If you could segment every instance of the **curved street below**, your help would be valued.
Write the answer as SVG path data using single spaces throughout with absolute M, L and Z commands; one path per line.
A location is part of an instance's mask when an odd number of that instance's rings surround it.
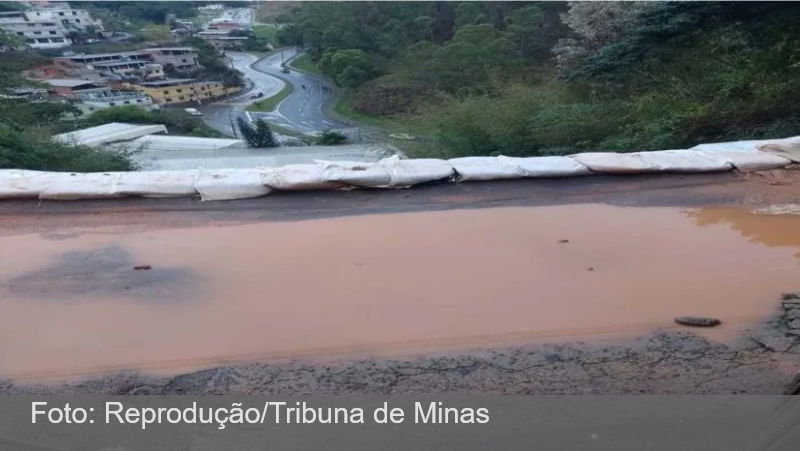
M 234 136 L 238 132 L 233 127 L 238 117 L 242 117 L 251 122 L 259 118 L 281 127 L 303 134 L 315 134 L 327 129 L 342 130 L 352 128 L 350 124 L 326 116 L 322 107 L 334 96 L 333 87 L 323 78 L 291 70 L 288 74 L 282 72 L 282 64 L 297 55 L 296 49 L 286 49 L 261 59 L 250 53 L 228 52 L 232 67 L 242 72 L 253 85 L 250 89 L 235 97 L 214 103 L 196 107 L 204 114 L 209 125 L 220 132 Z M 274 112 L 248 112 L 244 109 L 254 101 L 251 97 L 263 92 L 263 99 L 275 95 L 283 88 L 285 82 L 292 86 L 292 92 L 288 97 L 279 103 Z

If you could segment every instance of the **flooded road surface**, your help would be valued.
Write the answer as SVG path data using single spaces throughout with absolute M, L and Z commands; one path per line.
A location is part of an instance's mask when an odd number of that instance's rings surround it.
M 676 316 L 712 316 L 722 320 L 722 327 L 702 332 L 715 339 L 726 340 L 775 311 L 781 292 L 800 290 L 800 262 L 796 256 L 800 242 L 800 216 L 758 216 L 733 208 L 683 211 L 669 208 L 628 208 L 599 205 L 575 205 L 376 215 L 292 222 L 129 232 L 125 226 L 0 236 L 0 375 L 19 379 L 90 374 L 128 368 L 164 374 L 235 361 L 363 354 L 385 354 L 472 347 L 503 343 L 627 336 L 661 328 L 676 328 Z M 135 265 L 152 265 L 152 270 L 133 270 Z

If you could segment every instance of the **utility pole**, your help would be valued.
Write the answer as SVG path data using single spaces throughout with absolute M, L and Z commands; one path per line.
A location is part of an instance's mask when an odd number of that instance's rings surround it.
M 232 115 L 229 112 L 229 118 L 231 126 L 232 131 L 234 136 L 234 138 L 238 139 L 238 135 L 233 119 Z

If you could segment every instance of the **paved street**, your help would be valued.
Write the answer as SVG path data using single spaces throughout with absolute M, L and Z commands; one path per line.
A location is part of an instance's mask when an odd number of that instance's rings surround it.
M 283 52 L 260 60 L 254 65 L 254 69 L 283 79 L 292 85 L 292 94 L 279 104 L 274 113 L 256 113 L 252 116 L 263 117 L 273 123 L 294 130 L 305 133 L 315 133 L 327 129 L 344 129 L 352 126 L 327 117 L 323 112 L 323 105 L 333 94 L 333 89 L 327 81 L 321 78 L 297 72 L 293 70 L 288 74 L 281 73 L 281 63 L 296 55 L 296 50 L 290 49 Z
M 324 114 L 322 106 L 333 94 L 333 89 L 324 79 L 293 71 L 287 74 L 281 72 L 281 63 L 296 55 L 296 50 L 289 49 L 259 60 L 253 55 L 245 53 L 228 52 L 233 67 L 242 72 L 254 84 L 252 89 L 238 96 L 219 102 L 197 107 L 204 114 L 209 125 L 220 132 L 233 136 L 231 125 L 240 116 L 250 121 L 261 118 L 282 127 L 306 134 L 313 134 L 328 129 L 347 129 L 353 126 L 330 118 Z M 268 113 L 245 112 L 246 105 L 254 101 L 249 97 L 260 92 L 264 94 L 264 98 L 272 96 L 281 90 L 285 81 L 292 85 L 292 93 L 277 106 L 276 111 Z

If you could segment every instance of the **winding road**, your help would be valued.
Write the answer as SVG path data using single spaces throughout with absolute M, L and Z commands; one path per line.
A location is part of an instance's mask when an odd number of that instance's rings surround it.
M 259 118 L 284 128 L 304 134 L 315 134 L 327 129 L 343 130 L 352 129 L 353 125 L 326 116 L 322 107 L 334 94 L 333 88 L 324 78 L 291 70 L 288 74 L 282 72 L 282 63 L 298 55 L 295 49 L 287 49 L 261 59 L 249 53 L 229 52 L 232 67 L 242 72 L 252 83 L 253 88 L 238 96 L 220 102 L 196 107 L 204 114 L 209 125 L 219 131 L 228 135 L 235 135 L 232 125 L 239 116 L 251 122 Z M 278 104 L 274 112 L 246 112 L 245 108 L 252 102 L 251 98 L 254 94 L 263 93 L 263 99 L 280 92 L 285 82 L 292 86 L 292 93 Z

